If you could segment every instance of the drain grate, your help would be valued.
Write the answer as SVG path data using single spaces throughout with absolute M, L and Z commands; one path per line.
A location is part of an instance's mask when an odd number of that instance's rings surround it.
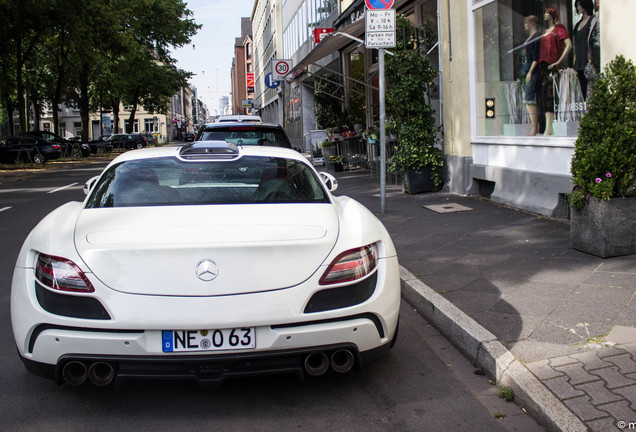
M 435 212 L 440 213 L 451 213 L 458 212 L 471 211 L 475 209 L 460 204 L 454 203 L 446 203 L 448 204 L 431 205 L 423 206 L 426 208 Z

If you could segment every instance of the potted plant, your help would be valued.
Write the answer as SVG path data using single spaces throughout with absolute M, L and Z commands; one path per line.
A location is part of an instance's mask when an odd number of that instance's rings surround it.
M 331 155 L 329 158 L 330 163 L 334 166 L 334 171 L 339 172 L 343 171 L 344 170 L 344 166 L 347 162 L 345 157 L 341 155 Z
M 386 73 L 388 80 L 386 96 L 387 108 L 397 136 L 397 142 L 389 170 L 402 172 L 406 191 L 411 194 L 441 189 L 442 184 L 441 171 L 444 160 L 443 152 L 440 147 L 434 115 L 429 96 L 438 72 L 431 64 L 425 53 L 427 31 L 414 28 L 406 17 L 399 15 L 396 19 L 397 32 L 396 49 L 393 56 L 388 56 L 386 60 Z
M 636 156 L 636 67 L 621 55 L 608 64 L 593 84 L 593 90 L 587 101 L 587 113 L 581 118 L 578 138 L 575 143 L 575 150 L 571 163 L 572 178 L 574 186 L 568 197 L 571 208 L 571 246 L 576 249 L 602 257 L 636 254 Z
M 330 164 L 330 157 L 336 154 L 336 151 L 335 142 L 328 140 L 324 140 L 326 141 L 322 141 L 319 145 L 322 150 L 322 154 L 325 162 L 325 164 Z

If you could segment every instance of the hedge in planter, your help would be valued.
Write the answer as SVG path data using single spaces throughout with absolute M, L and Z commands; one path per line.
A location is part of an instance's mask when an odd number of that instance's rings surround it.
M 573 248 L 604 257 L 636 253 L 636 230 L 634 212 L 625 209 L 636 209 L 636 67 L 621 55 L 608 64 L 595 82 L 593 91 L 587 102 L 587 113 L 582 117 L 574 155 L 571 164 L 574 187 L 569 197 L 569 202 L 572 207 L 571 240 Z M 628 200 L 617 205 L 622 209 L 617 216 L 609 205 L 589 207 L 590 201 Z M 621 228 L 627 231 L 618 234 L 612 231 Z M 602 207 L 606 217 L 597 215 Z
M 431 64 L 425 53 L 426 39 L 434 39 L 434 35 L 429 31 L 414 28 L 406 17 L 401 15 L 396 18 L 397 36 L 397 45 L 394 55 L 386 57 L 386 70 L 388 82 L 386 95 L 387 109 L 390 119 L 390 127 L 397 133 L 397 143 L 390 170 L 406 173 L 429 172 L 431 187 L 421 191 L 440 189 L 443 183 L 440 174 L 444 159 L 442 151 L 439 147 L 433 109 L 428 96 L 434 85 L 438 72 Z M 409 193 L 416 193 L 411 189 Z

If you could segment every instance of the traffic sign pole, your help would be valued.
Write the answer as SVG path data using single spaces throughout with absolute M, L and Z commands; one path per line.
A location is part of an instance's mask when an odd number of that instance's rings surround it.
M 380 48 L 378 51 L 379 86 L 379 101 L 380 139 L 380 213 L 384 215 L 386 204 L 386 130 L 385 123 L 386 119 L 385 104 L 385 66 L 384 68 L 385 54 L 384 49 Z

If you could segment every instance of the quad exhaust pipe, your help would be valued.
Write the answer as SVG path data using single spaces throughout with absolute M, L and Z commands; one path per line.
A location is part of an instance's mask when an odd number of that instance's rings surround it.
M 111 364 L 104 362 L 94 362 L 88 367 L 83 362 L 77 361 L 70 361 L 62 368 L 62 377 L 65 382 L 71 385 L 81 385 L 88 379 L 92 384 L 99 386 L 105 386 L 112 382 L 115 376 L 115 372 L 114 368 Z
M 334 352 L 331 356 L 330 361 L 332 369 L 336 372 L 341 373 L 345 373 L 351 370 L 354 364 L 355 359 L 353 354 L 350 350 L 342 349 Z
M 62 376 L 65 382 L 72 385 L 79 385 L 85 382 L 87 378 L 88 374 L 86 366 L 82 363 L 77 361 L 72 361 L 67 363 L 64 367 L 62 371 Z
M 317 352 L 311 354 L 306 357 L 305 362 L 305 368 L 308 373 L 313 376 L 319 376 L 324 374 L 328 370 L 329 366 L 329 360 L 326 354 L 321 352 Z
M 335 351 L 329 356 L 323 352 L 317 352 L 309 354 L 305 359 L 304 365 L 306 372 L 313 376 L 319 376 L 325 374 L 330 367 L 336 372 L 341 373 L 345 373 L 351 370 L 355 363 L 355 358 L 353 353 L 347 349 L 342 349 Z
M 91 382 L 95 385 L 99 386 L 103 386 L 107 385 L 112 382 L 115 375 L 114 369 L 112 365 L 108 363 L 104 362 L 94 362 L 88 370 L 88 377 Z

